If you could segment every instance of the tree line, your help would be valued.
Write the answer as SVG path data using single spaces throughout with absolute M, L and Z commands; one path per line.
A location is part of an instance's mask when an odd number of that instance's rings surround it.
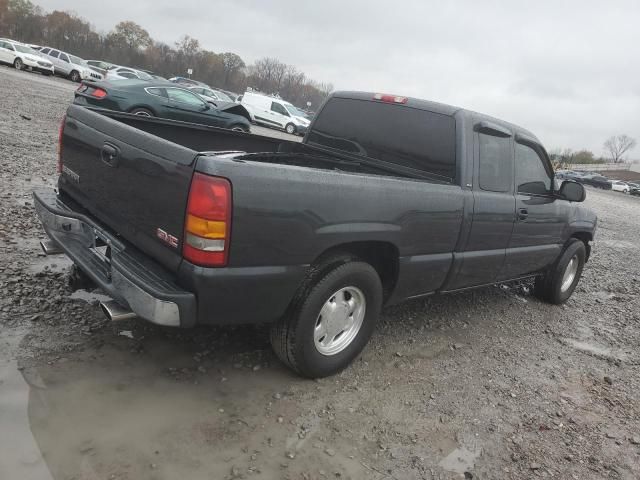
M 198 40 L 187 35 L 182 36 L 173 46 L 153 39 L 143 27 L 131 21 L 121 21 L 108 33 L 96 32 L 89 22 L 73 13 L 61 11 L 46 12 L 29 0 L 0 0 L 0 36 L 32 44 L 46 45 L 72 53 L 83 58 L 102 60 L 117 64 L 148 70 L 165 77 L 186 76 L 188 67 L 193 70 L 192 78 L 206 83 L 214 87 L 241 93 L 248 87 L 269 94 L 276 94 L 300 107 L 306 108 L 309 102 L 314 110 L 334 88 L 331 84 L 314 81 L 292 65 L 288 65 L 274 58 L 265 57 L 248 66 L 238 54 L 231 52 L 214 52 L 202 48 Z
M 576 151 L 569 148 L 562 149 L 558 148 L 551 150 L 549 153 L 551 160 L 562 165 L 579 164 L 622 163 L 626 160 L 625 155 L 636 146 L 637 143 L 635 139 L 623 133 L 622 135 L 612 136 L 604 142 L 603 148 L 607 156 L 596 157 L 593 152 L 585 149 Z

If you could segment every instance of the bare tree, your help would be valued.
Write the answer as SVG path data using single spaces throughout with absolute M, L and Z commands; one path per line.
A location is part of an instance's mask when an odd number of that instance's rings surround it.
M 636 146 L 636 140 L 623 133 L 622 135 L 614 136 L 605 141 L 604 146 L 605 150 L 609 153 L 613 163 L 620 163 L 624 161 L 623 155 Z

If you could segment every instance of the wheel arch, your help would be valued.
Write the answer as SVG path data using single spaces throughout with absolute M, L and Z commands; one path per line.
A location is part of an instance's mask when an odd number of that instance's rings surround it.
M 148 105 L 144 104 L 136 104 L 132 106 L 128 108 L 127 107 L 126 113 L 131 113 L 133 110 L 138 109 L 143 109 L 148 110 L 156 116 L 158 116 L 156 109 Z
M 324 251 L 312 262 L 310 270 L 313 274 L 333 268 L 338 264 L 344 263 L 352 259 L 358 259 L 370 264 L 375 269 L 379 276 L 383 287 L 383 298 L 385 302 L 390 298 L 397 283 L 399 268 L 399 250 L 393 243 L 385 241 L 356 241 L 332 246 Z
M 568 241 L 572 239 L 577 239 L 583 242 L 586 250 L 585 263 L 589 260 L 590 255 L 591 251 L 591 246 L 589 242 L 593 241 L 593 236 L 592 232 L 582 231 L 577 231 L 572 234 Z

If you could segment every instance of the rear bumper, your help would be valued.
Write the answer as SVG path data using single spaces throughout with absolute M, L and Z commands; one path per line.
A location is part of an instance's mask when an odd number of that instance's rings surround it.
M 182 261 L 177 274 L 170 273 L 145 254 L 112 233 L 93 219 L 71 208 L 60 199 L 53 190 L 38 190 L 33 193 L 36 211 L 48 236 L 63 250 L 68 257 L 111 297 L 123 306 L 128 307 L 140 317 L 157 324 L 180 327 L 191 327 L 197 324 L 242 324 L 274 321 L 283 315 L 307 273 L 308 265 L 207 268 Z M 109 260 L 103 257 L 95 247 L 97 238 L 110 248 Z
M 140 317 L 157 324 L 168 326 L 190 326 L 196 323 L 196 298 L 194 294 L 178 287 L 172 280 L 171 276 L 155 263 L 128 246 L 92 219 L 71 209 L 59 199 L 53 190 L 40 190 L 33 193 L 36 211 L 47 234 L 81 270 L 85 272 L 99 287 L 120 304 L 128 307 Z M 109 251 L 103 253 L 95 247 L 105 245 Z

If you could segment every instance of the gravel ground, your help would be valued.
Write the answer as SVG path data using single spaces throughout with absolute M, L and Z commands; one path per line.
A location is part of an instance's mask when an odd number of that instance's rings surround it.
M 44 235 L 35 217 L 30 191 L 37 185 L 54 185 L 57 127 L 74 89 L 68 81 L 0 68 L 0 385 L 0 478 L 109 479 L 233 479 L 237 478 L 340 479 L 517 479 L 543 477 L 563 479 L 640 479 L 640 334 L 638 313 L 640 284 L 640 198 L 589 189 L 587 203 L 599 215 L 599 227 L 591 259 L 574 296 L 562 308 L 541 303 L 522 289 L 489 288 L 462 294 L 429 298 L 386 309 L 370 344 L 353 366 L 335 377 L 313 382 L 297 378 L 278 363 L 267 343 L 264 327 L 203 328 L 187 331 L 164 329 L 138 320 L 112 324 L 101 315 L 94 295 L 68 288 L 68 263 L 63 257 L 41 257 L 37 243 Z

